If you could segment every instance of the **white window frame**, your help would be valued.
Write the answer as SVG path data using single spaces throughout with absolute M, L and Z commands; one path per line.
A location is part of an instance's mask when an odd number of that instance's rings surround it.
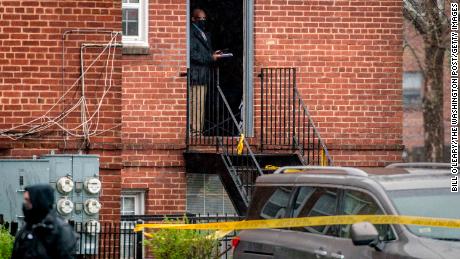
M 123 209 L 123 198 L 134 198 L 134 215 L 143 215 L 145 211 L 145 191 L 139 190 L 131 190 L 127 191 L 122 191 L 121 196 L 121 209 Z M 123 210 L 120 210 L 120 212 L 123 216 Z
M 122 3 L 122 9 L 138 9 L 138 17 L 139 21 L 138 28 L 138 36 L 122 36 L 122 40 L 124 47 L 149 47 L 148 39 L 149 15 L 148 17 L 149 9 L 149 0 L 139 0 L 139 3 Z
M 120 197 L 120 214 L 123 215 L 123 198 L 134 198 L 134 215 L 141 215 L 145 214 L 145 190 L 122 190 Z M 131 253 L 126 255 L 125 251 L 125 247 L 122 243 L 127 240 L 122 234 L 119 241 L 120 249 L 120 255 L 125 255 L 119 258 L 126 259 L 135 259 L 135 253 L 134 255 L 135 250 L 132 250 Z M 126 222 L 123 224 L 122 222 L 121 229 L 129 229 L 134 226 L 136 222 L 131 222 L 133 224 L 129 224 L 130 222 Z M 136 244 L 132 243 L 129 245 L 134 248 Z M 144 259 L 145 250 L 143 249 L 142 254 Z M 130 240 L 133 241 L 135 240 Z

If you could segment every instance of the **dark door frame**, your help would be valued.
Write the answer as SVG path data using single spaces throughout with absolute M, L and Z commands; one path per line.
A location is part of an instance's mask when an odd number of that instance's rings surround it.
M 244 35 L 243 42 L 244 46 L 243 63 L 243 105 L 243 114 L 242 114 L 244 126 L 243 130 L 247 136 L 253 136 L 254 132 L 254 111 L 253 107 L 254 101 L 253 77 L 254 73 L 253 69 L 254 51 L 253 43 L 254 39 L 253 31 L 254 9 L 253 0 L 243 0 L 243 22 L 244 30 L 243 28 Z M 190 68 L 190 14 L 191 0 L 186 0 L 187 11 L 186 14 L 186 42 L 187 68 Z

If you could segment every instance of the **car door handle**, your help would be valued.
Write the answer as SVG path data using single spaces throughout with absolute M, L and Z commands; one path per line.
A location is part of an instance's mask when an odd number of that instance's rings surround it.
M 345 259 L 345 256 L 343 254 L 339 253 L 331 253 L 330 256 L 330 258 L 339 259 Z
M 327 251 L 326 251 L 321 248 L 320 249 L 314 250 L 314 254 L 318 257 L 316 258 L 320 258 L 320 256 L 327 256 L 328 252 L 327 254 Z

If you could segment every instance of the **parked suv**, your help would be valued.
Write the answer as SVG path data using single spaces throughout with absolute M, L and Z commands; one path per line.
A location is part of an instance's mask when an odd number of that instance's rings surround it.
M 272 175 L 261 176 L 257 179 L 255 192 L 246 217 L 250 220 L 337 215 L 365 215 L 380 214 L 451 218 L 460 219 L 460 194 L 450 192 L 451 177 L 449 164 L 398 164 L 383 168 L 374 168 L 362 169 L 338 167 L 285 167 L 278 170 Z M 460 229 L 401 225 L 374 225 L 367 222 L 362 222 L 351 225 L 341 225 L 275 229 L 244 230 L 233 241 L 235 259 L 248 258 L 309 258 L 313 259 L 328 258 L 342 259 L 381 258 L 460 258 Z

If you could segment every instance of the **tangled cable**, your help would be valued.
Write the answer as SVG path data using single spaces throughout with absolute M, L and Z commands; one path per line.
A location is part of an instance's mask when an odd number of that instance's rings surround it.
M 114 61 L 116 52 L 115 48 L 118 44 L 117 39 L 120 33 L 114 32 L 108 44 L 104 44 L 104 48 L 90 64 L 87 68 L 83 70 L 83 61 L 82 64 L 82 73 L 69 88 L 52 106 L 45 114 L 28 122 L 6 129 L 0 130 L 0 136 L 9 138 L 13 140 L 17 140 L 27 136 L 32 139 L 38 134 L 54 126 L 56 126 L 71 137 L 78 138 L 82 138 L 89 143 L 90 137 L 100 135 L 121 125 L 116 125 L 108 129 L 103 130 L 99 130 L 99 123 L 100 111 L 104 101 L 113 84 Z M 106 52 L 108 53 L 105 63 L 104 90 L 100 98 L 94 111 L 90 113 L 88 106 L 87 98 L 84 93 L 76 102 L 65 109 L 58 115 L 53 118 L 50 114 L 56 106 L 63 102 L 64 98 L 77 86 L 79 82 L 84 82 L 84 78 L 86 74 L 102 56 Z M 62 121 L 79 107 L 81 108 L 80 120 L 80 124 L 72 128 L 67 128 Z

